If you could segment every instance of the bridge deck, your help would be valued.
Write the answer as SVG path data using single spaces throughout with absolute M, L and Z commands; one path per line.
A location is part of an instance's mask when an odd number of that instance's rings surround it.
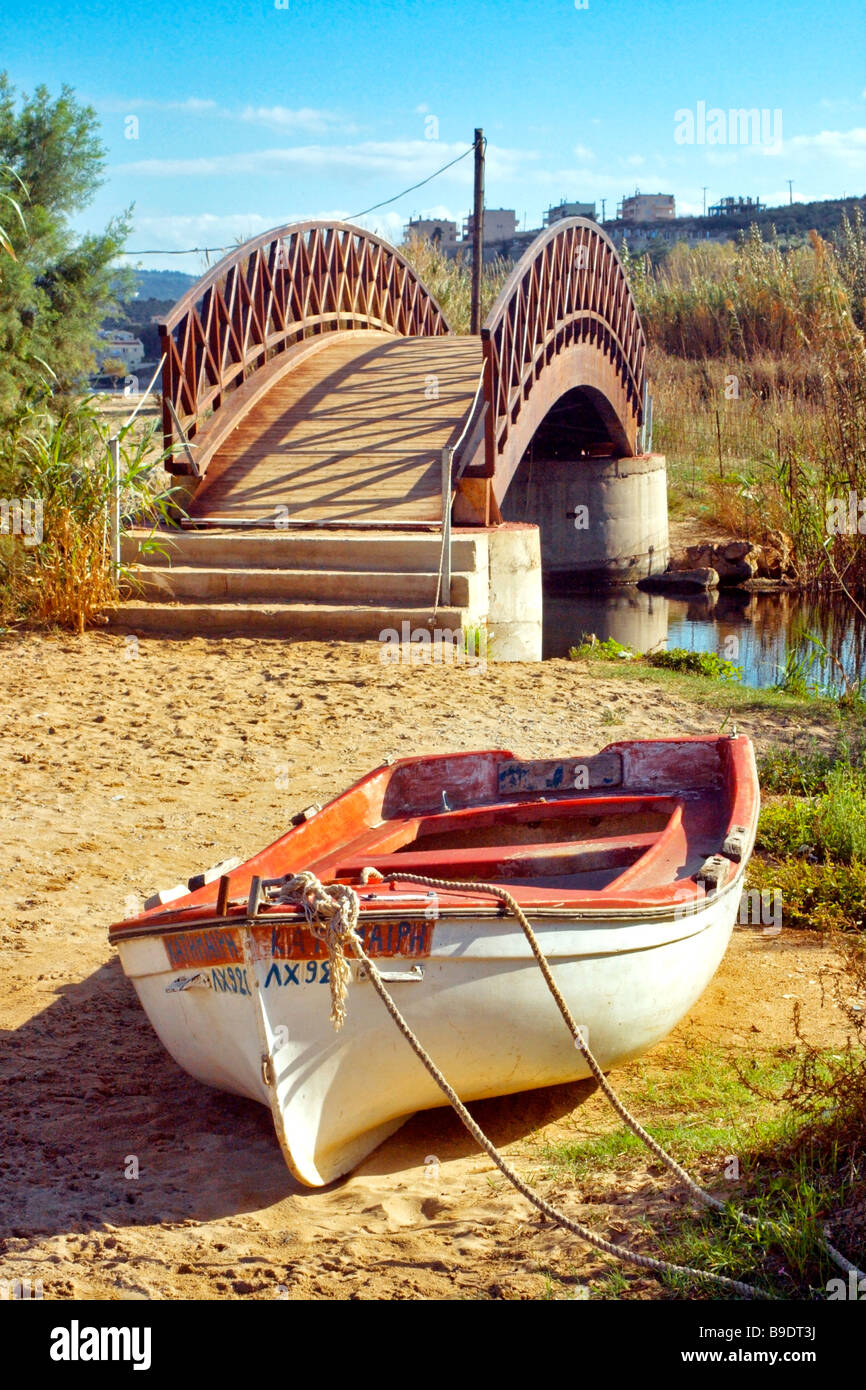
M 277 507 L 286 507 L 288 519 L 398 521 L 440 519 L 441 449 L 458 438 L 469 413 L 481 370 L 480 338 L 454 336 L 397 338 L 385 332 L 362 330 L 320 350 L 282 377 L 241 421 L 214 458 L 189 508 L 191 516 L 221 518 L 273 518 Z

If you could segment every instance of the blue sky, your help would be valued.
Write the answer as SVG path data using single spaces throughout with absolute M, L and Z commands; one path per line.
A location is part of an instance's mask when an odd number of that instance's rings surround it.
M 351 0 L 155 0 L 134 6 L 103 0 L 4 0 L 0 20 L 0 65 L 25 92 L 44 82 L 53 93 L 65 82 L 96 108 L 108 154 L 107 181 L 79 226 L 96 228 L 128 203 L 136 204 L 132 249 L 221 246 L 299 217 L 348 217 L 423 178 L 467 147 L 478 124 L 488 139 L 487 204 L 514 208 L 529 228 L 561 197 L 605 203 L 610 217 L 621 197 L 634 191 L 675 193 L 679 213 L 701 212 L 704 184 L 709 204 L 727 194 L 752 194 L 771 204 L 786 201 L 791 178 L 796 201 L 866 193 L 866 17 L 862 0 L 835 0 L 831 7 L 788 0 L 591 0 L 581 9 L 574 0 L 409 0 L 359 4 Z M 462 217 L 471 207 L 471 157 L 432 183 L 362 221 L 395 241 L 410 214 Z M 200 256 L 148 256 L 141 264 L 201 273 Z M 763 130 L 729 119 L 739 109 L 765 111 Z

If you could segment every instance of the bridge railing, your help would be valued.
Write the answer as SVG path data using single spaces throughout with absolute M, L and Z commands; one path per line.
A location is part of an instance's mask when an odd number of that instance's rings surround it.
M 305 339 L 328 332 L 370 328 L 389 331 L 401 336 L 445 334 L 451 331 L 438 305 L 410 265 L 397 250 L 373 234 L 347 223 L 311 221 L 280 227 L 242 245 L 219 262 L 182 297 L 160 328 L 164 361 L 162 381 L 162 421 L 166 449 L 182 450 L 190 461 L 183 471 L 196 471 L 193 440 L 201 428 L 227 398 L 267 362 Z
M 596 343 L 609 355 L 620 375 L 636 424 L 642 425 L 647 346 L 645 335 L 624 271 L 612 241 L 595 222 L 575 217 L 557 222 L 532 243 L 507 280 L 481 329 L 487 402 L 484 475 L 494 477 L 497 461 L 539 374 L 563 348 L 581 339 Z

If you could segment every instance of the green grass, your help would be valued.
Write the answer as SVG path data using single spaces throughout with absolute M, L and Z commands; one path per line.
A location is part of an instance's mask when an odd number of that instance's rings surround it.
M 820 750 L 815 743 L 770 750 L 758 763 L 764 800 L 759 822 L 755 853 L 747 869 L 747 886 L 778 890 L 782 899 L 784 925 L 790 928 L 857 932 L 866 929 L 866 761 L 860 740 L 838 740 L 832 752 Z
M 839 763 L 825 773 L 824 780 L 826 790 L 816 796 L 806 797 L 787 796 L 764 806 L 760 819 L 756 847 L 762 853 L 779 858 L 791 855 L 810 855 L 825 863 L 832 861 L 845 866 L 866 860 L 866 770 Z M 866 863 L 862 863 L 862 871 L 866 877 Z
M 847 866 L 833 862 L 814 863 L 798 855 L 770 861 L 757 854 L 751 859 L 747 873 L 748 887 L 777 889 L 781 895 L 784 927 L 796 930 L 866 932 L 866 867 L 861 860 Z
M 732 663 L 711 652 L 695 652 L 680 648 L 643 654 L 611 637 L 601 642 L 592 634 L 584 634 L 580 643 L 569 649 L 568 659 L 573 661 L 592 660 L 615 663 L 635 661 L 642 662 L 654 667 L 680 673 L 697 674 L 713 680 L 736 681 L 741 679 L 741 670 Z
M 781 1092 L 794 1073 L 795 1062 L 787 1055 L 752 1062 L 748 1084 L 721 1050 L 708 1047 L 696 1053 L 688 1064 L 660 1078 L 641 1062 L 617 1090 L 655 1139 L 682 1163 L 712 1152 L 716 1155 L 719 1177 L 724 1173 L 724 1159 L 730 1154 L 742 1154 L 746 1131 L 754 1129 L 767 1138 L 781 1132 L 783 1120 L 771 1101 L 757 1107 L 751 1086 Z M 646 1155 L 652 1166 L 659 1167 L 641 1141 L 623 1126 L 594 1137 L 546 1147 L 541 1156 L 553 1178 L 567 1175 L 584 1181 L 601 1171 L 622 1172 L 630 1168 L 636 1155 Z
M 627 661 L 638 658 L 642 655 L 634 650 L 630 646 L 624 645 L 612 638 L 601 641 L 592 634 L 584 634 L 580 643 L 569 650 L 568 659 L 575 661 L 591 658 L 598 661 L 611 662 Z
M 704 676 L 710 679 L 729 682 L 742 680 L 742 669 L 713 652 L 692 651 L 680 648 L 652 652 L 644 658 L 653 667 Z
M 840 760 L 861 759 L 863 755 L 838 742 L 831 751 L 824 751 L 813 737 L 807 741 L 800 740 L 790 745 L 773 745 L 758 758 L 758 771 L 762 794 L 787 793 L 799 796 L 812 796 L 827 790 L 827 774 Z
M 804 697 L 773 689 L 763 689 L 694 674 L 662 669 L 637 660 L 597 660 L 594 650 L 592 657 L 581 658 L 590 685 L 594 679 L 621 679 L 663 688 L 665 692 L 702 707 L 711 706 L 725 718 L 746 711 L 761 711 L 804 715 L 812 722 L 823 719 L 838 729 L 838 702 L 828 698 Z M 866 712 L 852 710 L 849 715 L 853 727 L 866 727 Z
M 788 1105 L 801 1071 L 802 1060 L 787 1048 L 760 1058 L 741 1057 L 738 1062 L 718 1048 L 704 1047 L 677 1070 L 659 1077 L 645 1064 L 639 1065 L 617 1089 L 654 1137 L 706 1187 L 727 1204 L 725 1212 L 676 1208 L 661 1220 L 640 1223 L 649 1238 L 640 1242 L 640 1249 L 669 1261 L 750 1283 L 774 1297 L 823 1297 L 827 1280 L 838 1273 L 823 1250 L 820 1235 L 823 1225 L 848 1203 L 860 1178 L 841 1151 L 798 1145 L 799 1124 Z M 641 1142 L 622 1126 L 592 1138 L 548 1146 L 543 1154 L 551 1178 L 569 1177 L 584 1184 L 631 1171 L 643 1155 L 651 1172 L 662 1171 Z M 665 1286 L 679 1296 L 716 1298 L 722 1295 L 710 1285 L 674 1275 L 664 1277 Z M 592 1283 L 593 1297 L 618 1297 L 629 1288 L 624 1274 L 614 1269 Z M 817 1054 L 817 1075 L 832 1083 L 834 1054 Z M 758 1220 L 757 1228 L 748 1227 L 739 1217 L 742 1210 Z M 818 1099 L 812 1109 L 816 1115 L 826 1102 Z
M 838 1272 L 823 1247 L 821 1230 L 826 1214 L 826 1194 L 807 1165 L 800 1163 L 791 1171 L 764 1179 L 762 1188 L 751 1191 L 744 1205 L 759 1224 L 752 1228 L 739 1219 L 736 1202 L 724 1214 L 707 1211 L 686 1217 L 660 1239 L 660 1254 L 666 1260 L 751 1284 L 773 1298 L 823 1298 L 827 1281 Z M 677 1294 L 694 1296 L 695 1282 L 682 1275 L 666 1275 L 663 1282 Z M 703 1291 L 706 1297 L 718 1296 L 708 1284 Z M 844 1190 L 836 1190 L 835 1200 L 844 1201 Z

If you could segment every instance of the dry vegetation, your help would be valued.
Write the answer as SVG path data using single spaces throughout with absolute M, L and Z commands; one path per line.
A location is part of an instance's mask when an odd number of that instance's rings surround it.
M 114 471 L 109 446 L 109 434 L 118 433 L 122 517 L 154 520 L 164 515 L 169 504 L 158 452 L 154 448 L 154 423 L 111 424 L 99 413 L 95 399 L 25 403 L 0 439 L 0 496 L 40 504 L 38 534 L 23 538 L 12 534 L 0 536 L 0 620 L 55 624 L 82 632 L 116 602 L 121 574 L 115 571 L 110 548 L 109 522 L 114 488 Z
M 738 244 L 677 245 L 658 268 L 646 257 L 624 257 L 649 340 L 655 401 L 655 447 L 668 455 L 673 508 L 702 509 L 705 519 L 752 539 L 763 540 L 774 529 L 791 535 L 804 584 L 861 592 L 866 588 L 866 555 L 861 532 L 828 528 L 833 499 L 866 499 L 866 238 L 860 216 L 831 245 L 812 232 L 808 244 L 785 251 L 753 231 Z

